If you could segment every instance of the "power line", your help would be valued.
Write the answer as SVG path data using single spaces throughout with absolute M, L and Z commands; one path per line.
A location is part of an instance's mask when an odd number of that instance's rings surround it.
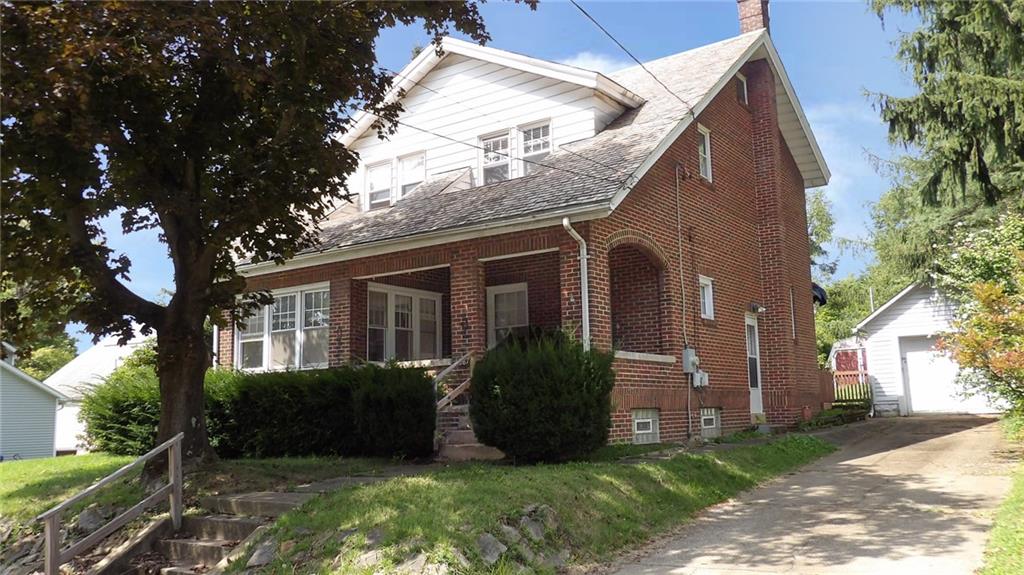
M 631 52 L 614 36 L 604 27 L 575 0 L 569 0 L 575 7 L 621 49 L 663 88 L 683 104 L 687 109 L 687 114 L 692 115 L 692 106 L 680 96 L 670 88 L 652 72 Z
M 440 96 L 449 99 L 458 104 L 474 111 L 482 117 L 486 117 L 496 121 L 500 124 L 506 124 L 506 120 L 492 115 L 456 98 L 433 89 L 411 78 L 400 73 L 385 67 L 380 68 L 396 76 L 410 81 L 415 85 Z M 611 169 L 626 175 L 631 179 L 634 175 L 618 167 L 604 163 L 560 146 L 558 151 L 567 153 L 576 156 L 600 166 Z M 512 126 L 518 133 L 525 136 L 525 132 L 516 126 Z

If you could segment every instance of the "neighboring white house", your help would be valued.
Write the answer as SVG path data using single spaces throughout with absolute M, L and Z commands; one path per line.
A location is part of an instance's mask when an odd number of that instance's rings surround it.
M 63 394 L 32 377 L 6 361 L 0 361 L 0 459 L 25 459 L 45 457 L 55 456 L 54 444 L 56 415 L 60 404 L 67 399 Z
M 78 356 L 46 379 L 45 383 L 65 395 L 69 399 L 57 414 L 56 451 L 59 453 L 73 453 L 84 450 L 85 446 L 82 440 L 85 432 L 84 424 L 78 419 L 83 394 L 91 387 L 101 382 L 133 352 L 149 338 L 141 335 L 137 335 L 124 345 L 118 345 L 118 336 L 108 336 Z
M 916 413 L 988 413 L 1000 411 L 981 396 L 963 397 L 956 380 L 960 368 L 951 358 L 936 349 L 939 334 L 950 329 L 956 307 L 933 287 L 913 283 L 876 310 L 854 328 L 866 350 L 868 371 L 874 394 L 875 412 L 881 415 L 908 415 Z

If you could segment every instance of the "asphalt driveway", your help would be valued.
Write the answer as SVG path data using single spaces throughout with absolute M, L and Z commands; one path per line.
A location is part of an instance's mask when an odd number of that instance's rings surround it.
M 878 419 L 830 432 L 824 436 L 842 446 L 839 451 L 799 471 L 710 510 L 678 532 L 651 545 L 607 571 L 619 575 L 657 574 L 690 575 L 771 573 L 800 574 L 887 574 L 910 575 L 970 574 L 981 565 L 983 550 L 994 511 L 1009 490 L 1013 458 L 994 418 L 963 416 L 922 417 Z

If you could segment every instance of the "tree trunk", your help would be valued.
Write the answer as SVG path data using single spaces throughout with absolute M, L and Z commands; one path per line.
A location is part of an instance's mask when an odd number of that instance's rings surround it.
M 204 378 L 211 361 L 211 352 L 208 348 L 203 329 L 205 315 L 201 313 L 180 313 L 171 306 L 163 323 L 157 331 L 157 372 L 159 380 L 161 411 L 156 444 L 164 442 L 180 432 L 184 433 L 182 447 L 183 459 L 187 468 L 217 458 L 209 445 L 205 416 Z M 144 475 L 147 481 L 162 476 L 166 471 L 167 457 L 157 457 L 146 465 Z

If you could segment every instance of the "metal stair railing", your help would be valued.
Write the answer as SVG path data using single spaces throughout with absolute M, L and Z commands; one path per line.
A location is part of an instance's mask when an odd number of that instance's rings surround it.
M 83 491 L 75 495 L 38 516 L 37 520 L 44 521 L 45 551 L 45 575 L 58 575 L 62 564 L 66 563 L 84 551 L 92 547 L 139 515 L 148 508 L 168 498 L 170 502 L 170 514 L 175 531 L 180 529 L 183 506 L 182 475 L 182 447 L 183 433 L 178 433 L 172 438 L 102 479 Z M 168 466 L 169 476 L 168 483 L 132 507 L 117 516 L 100 528 L 62 550 L 60 536 L 61 514 L 72 505 L 93 494 L 103 487 L 126 474 L 139 465 L 155 457 L 163 451 L 168 451 Z

